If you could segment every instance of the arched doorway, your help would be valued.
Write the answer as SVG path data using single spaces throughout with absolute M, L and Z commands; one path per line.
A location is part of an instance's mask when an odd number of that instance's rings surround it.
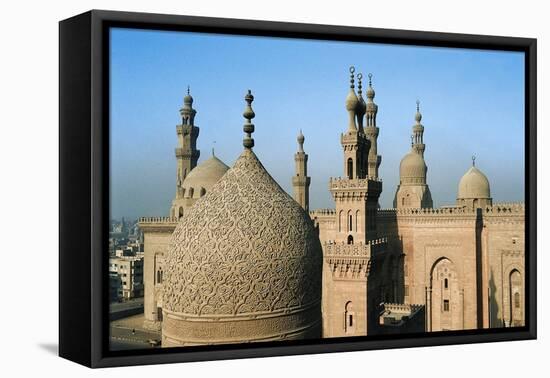
M 510 273 L 509 278 L 509 301 L 508 299 L 509 308 L 510 326 L 515 327 L 524 325 L 523 312 L 523 283 L 522 278 L 520 273 L 517 269 L 513 269 Z
M 435 262 L 431 271 L 428 310 L 428 331 L 434 331 L 457 330 L 463 329 L 463 293 L 455 265 L 450 259 L 444 257 Z

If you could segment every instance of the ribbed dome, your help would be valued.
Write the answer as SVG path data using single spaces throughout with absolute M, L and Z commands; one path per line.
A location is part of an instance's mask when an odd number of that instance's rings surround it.
M 272 340 L 320 337 L 322 256 L 321 245 L 308 214 L 275 182 L 252 151 L 246 148 L 234 165 L 189 211 L 186 217 L 179 222 L 173 234 L 171 246 L 165 261 L 164 299 L 163 346 Z
M 402 158 L 400 165 L 400 178 L 402 183 L 406 183 L 409 179 L 416 179 L 415 184 L 419 180 L 425 183 L 427 171 L 427 167 L 423 157 L 418 153 L 414 151 L 411 151 Z
M 229 167 L 216 157 L 212 155 L 212 157 L 192 169 L 183 182 L 182 187 L 185 192 L 184 196 L 188 197 L 190 193 L 192 198 L 200 198 L 204 193 L 209 191 L 214 184 L 226 173 Z M 191 195 L 190 190 L 193 190 Z M 201 190 L 203 194 L 201 196 Z
M 486 176 L 478 169 L 473 165 L 464 175 L 461 179 L 459 183 L 458 194 L 458 199 L 479 199 L 490 198 L 490 185 L 488 180 Z

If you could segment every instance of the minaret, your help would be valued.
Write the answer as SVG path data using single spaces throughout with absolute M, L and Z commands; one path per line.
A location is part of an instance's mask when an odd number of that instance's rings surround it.
M 190 90 L 188 86 L 187 90 L 187 94 L 184 98 L 184 104 L 180 111 L 182 119 L 181 125 L 177 125 L 176 128 L 178 139 L 178 146 L 175 150 L 177 161 L 177 191 L 176 198 L 181 198 L 182 194 L 181 185 L 191 170 L 196 166 L 201 152 L 196 147 L 196 143 L 199 132 L 199 128 L 194 123 L 196 111 L 192 106 L 193 104 L 193 98 L 190 94 Z
M 416 123 L 413 125 L 411 139 L 411 151 L 404 156 L 400 163 L 400 181 L 394 199 L 394 208 L 433 208 L 433 203 L 430 190 L 427 181 L 427 166 L 424 159 L 425 144 L 423 142 L 423 136 L 424 128 L 420 122 L 422 118 L 419 106 L 419 101 L 417 101 L 415 119 Z
M 368 176 L 374 179 L 378 180 L 378 170 L 381 163 L 381 156 L 377 154 L 377 140 L 379 133 L 379 128 L 377 127 L 376 118 L 378 110 L 378 105 L 374 103 L 375 92 L 372 86 L 372 74 L 369 72 L 369 86 L 366 93 L 367 97 L 365 123 L 365 133 L 370 142 L 371 147 L 366 158 L 368 162 Z
M 424 126 L 421 124 L 422 116 L 420 112 L 420 101 L 418 100 L 416 101 L 417 109 L 415 116 L 415 120 L 416 122 L 413 128 L 412 140 L 413 144 L 413 149 L 423 157 L 424 157 L 425 145 L 423 141 Z
M 367 110 L 361 103 L 361 74 L 358 75 L 359 83 L 358 97 L 354 90 L 354 68 L 350 67 L 351 83 L 349 94 L 346 99 L 346 109 L 349 114 L 348 130 L 340 136 L 344 154 L 344 177 L 330 179 L 329 188 L 335 202 L 335 210 L 333 240 L 326 241 L 323 245 L 323 283 L 322 288 L 323 314 L 323 336 L 328 337 L 335 337 L 367 335 L 369 322 L 375 320 L 369 315 L 378 312 L 377 295 L 370 295 L 378 291 L 376 286 L 368 287 L 373 280 L 369 276 L 371 264 L 380 251 L 385 250 L 385 243 L 378 239 L 376 224 L 379 197 L 382 190 L 382 182 L 367 176 L 367 158 L 371 144 L 364 131 L 363 116 Z
M 350 67 L 350 90 L 345 102 L 349 117 L 348 130 L 340 136 L 344 154 L 344 178 L 331 178 L 329 186 L 336 205 L 337 224 L 335 236 L 335 241 L 339 243 L 343 242 L 348 244 L 359 243 L 364 243 L 376 237 L 375 219 L 378 203 L 378 199 L 382 189 L 382 182 L 367 178 L 367 166 L 365 157 L 368 156 L 371 143 L 362 130 L 363 126 L 360 122 L 358 128 L 355 121 L 358 114 L 362 112 L 360 101 L 355 93 L 354 86 L 354 67 Z
M 357 111 L 361 112 L 361 107 L 360 102 L 355 92 L 354 77 L 355 68 L 352 66 L 350 69 L 350 89 L 345 102 L 346 109 L 348 112 L 348 128 L 347 132 L 341 135 L 341 142 L 344 152 L 344 175 L 350 179 L 359 178 L 361 179 L 367 177 L 367 169 L 366 162 L 364 158 L 368 153 L 370 147 L 370 143 L 361 129 L 358 129 L 356 121 L 357 117 Z
M 296 175 L 292 177 L 293 192 L 295 201 L 299 203 L 307 213 L 309 210 L 309 195 L 310 177 L 307 176 L 307 167 L 308 155 L 304 151 L 303 146 L 305 138 L 301 130 L 297 138 L 299 149 L 294 155 Z

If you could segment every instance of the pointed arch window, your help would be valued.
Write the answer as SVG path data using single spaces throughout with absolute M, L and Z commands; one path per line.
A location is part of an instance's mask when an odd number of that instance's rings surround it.
M 163 281 L 163 272 L 161 267 L 157 272 L 156 282 L 157 284 L 161 284 Z
M 352 301 L 348 301 L 345 306 L 344 317 L 344 328 L 346 333 L 350 333 L 354 332 L 355 320 L 355 314 L 353 310 Z

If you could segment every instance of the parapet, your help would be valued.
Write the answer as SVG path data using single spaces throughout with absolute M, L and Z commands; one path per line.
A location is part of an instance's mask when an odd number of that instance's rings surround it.
M 316 209 L 309 211 L 309 213 L 310 217 L 323 216 L 335 216 L 336 212 L 335 209 Z
M 177 224 L 178 220 L 176 217 L 140 217 L 138 221 L 139 226 L 143 231 L 158 232 L 173 232 Z
M 525 204 L 521 202 L 515 203 L 495 203 L 491 206 L 489 206 L 483 209 L 483 213 L 489 215 L 513 215 L 511 214 L 520 215 L 525 215 Z
M 354 258 L 354 257 L 370 259 L 371 256 L 385 251 L 387 242 L 387 238 L 372 239 L 366 243 L 359 242 L 354 244 L 338 243 L 328 241 L 323 244 L 323 253 L 325 257 L 347 257 Z
M 380 308 L 379 323 L 381 326 L 402 327 L 407 327 L 407 324 L 415 317 L 423 315 L 425 306 L 420 304 L 389 303 L 381 303 Z M 414 324 L 410 324 L 414 327 Z
M 406 215 L 440 215 L 445 216 L 455 214 L 465 214 L 470 215 L 475 214 L 475 210 L 472 210 L 465 207 L 443 207 L 439 208 L 410 208 L 388 209 L 378 209 L 378 215 L 385 216 L 389 215 L 393 216 Z
M 344 192 L 349 191 L 353 195 L 360 193 L 364 195 L 373 194 L 371 195 L 377 196 L 381 193 L 382 189 L 382 181 L 372 176 L 368 176 L 370 177 L 359 179 L 352 179 L 337 177 L 339 178 L 329 178 L 329 189 L 334 195 L 338 195 L 334 192 Z

